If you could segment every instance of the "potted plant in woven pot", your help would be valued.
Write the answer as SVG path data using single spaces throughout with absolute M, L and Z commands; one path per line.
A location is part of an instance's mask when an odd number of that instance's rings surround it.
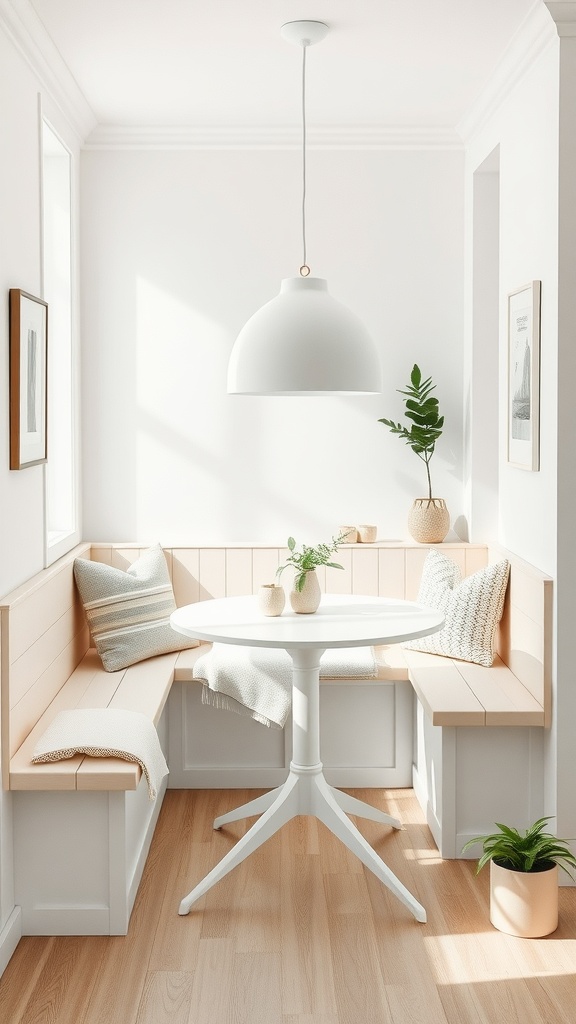
M 498 832 L 474 838 L 465 844 L 463 852 L 478 842 L 483 843 L 483 853 L 478 863 L 477 873 L 490 861 L 490 921 L 500 931 L 522 937 L 541 937 L 554 931 L 558 924 L 558 866 L 570 874 L 567 866 L 576 868 L 576 858 L 565 841 L 544 830 L 549 817 L 539 819 L 523 833 L 512 827 L 497 823 Z
M 428 488 L 428 497 L 415 498 L 408 517 L 408 526 L 411 536 L 420 543 L 438 543 L 444 539 L 450 527 L 450 517 L 444 499 L 433 496 L 430 471 L 430 462 L 434 453 L 436 443 L 442 433 L 445 418 L 440 415 L 438 399 L 431 394 L 436 386 L 429 377 L 423 381 L 420 368 L 414 363 L 409 382 L 405 389 L 397 389 L 399 393 L 405 396 L 405 415 L 411 422 L 410 427 L 386 418 L 378 420 L 401 438 L 425 464 Z
M 324 565 L 334 568 L 343 569 L 342 565 L 331 561 L 331 557 L 340 544 L 344 543 L 347 536 L 346 532 L 341 532 L 337 537 L 333 537 L 329 544 L 321 543 L 315 547 L 303 545 L 298 551 L 293 537 L 288 538 L 287 545 L 290 552 L 285 563 L 278 568 L 276 575 L 280 576 L 286 567 L 292 566 L 295 571 L 293 586 L 289 596 L 290 602 L 294 611 L 298 613 L 313 613 L 318 609 L 321 597 L 319 582 L 315 571 L 318 566 Z

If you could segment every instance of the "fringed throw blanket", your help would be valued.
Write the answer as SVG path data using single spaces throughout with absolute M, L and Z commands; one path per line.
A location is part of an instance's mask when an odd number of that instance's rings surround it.
M 33 763 L 51 762 L 72 757 L 78 753 L 99 757 L 116 757 L 135 762 L 139 764 L 147 780 L 150 800 L 155 799 L 162 780 L 169 773 L 154 723 L 142 713 L 104 707 L 104 709 L 72 709 L 59 712 L 37 742 L 32 758 Z
M 203 703 L 246 715 L 270 727 L 283 728 L 291 711 L 292 659 L 286 650 L 274 648 L 254 647 L 214 643 L 211 651 L 199 657 L 194 666 L 193 676 L 204 682 L 202 693 Z M 377 676 L 377 665 L 373 649 L 369 647 L 327 649 L 320 660 L 320 676 L 328 678 L 373 678 Z

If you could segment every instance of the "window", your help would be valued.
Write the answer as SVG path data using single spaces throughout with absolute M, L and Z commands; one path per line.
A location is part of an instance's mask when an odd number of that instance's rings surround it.
M 42 121 L 42 205 L 43 227 L 43 296 L 48 304 L 48 458 L 45 470 L 45 506 L 46 564 L 50 564 L 79 541 L 78 508 L 78 484 L 76 468 L 76 377 L 74 331 L 73 286 L 72 203 L 71 154 L 47 122 Z

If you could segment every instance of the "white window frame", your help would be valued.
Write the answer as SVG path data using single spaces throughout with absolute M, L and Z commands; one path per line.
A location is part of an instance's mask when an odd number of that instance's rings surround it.
M 43 113 L 40 101 L 39 108 L 41 215 L 40 219 L 42 294 L 48 305 L 48 430 L 47 439 L 48 459 L 43 468 L 44 516 L 44 565 L 48 566 L 72 549 L 80 540 L 80 493 L 79 452 L 79 384 L 77 274 L 77 257 L 76 234 L 77 212 L 74 155 L 52 123 Z M 53 416 L 57 407 L 54 397 L 54 358 L 53 354 L 56 337 L 54 330 L 55 310 L 50 311 L 49 276 L 46 265 L 45 232 L 45 127 L 67 155 L 70 182 L 69 211 L 70 305 L 69 309 L 70 325 L 69 369 L 70 375 L 70 403 L 66 413 L 70 427 L 70 452 L 64 470 L 67 475 L 66 483 L 70 493 L 65 515 L 67 520 L 60 530 L 50 524 L 50 473 L 54 468 L 54 428 Z

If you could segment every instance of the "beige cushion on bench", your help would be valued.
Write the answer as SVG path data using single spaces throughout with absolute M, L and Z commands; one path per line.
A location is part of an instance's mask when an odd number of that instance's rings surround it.
M 170 624 L 170 614 L 177 609 L 163 549 L 158 544 L 148 550 L 125 571 L 105 564 L 78 557 L 74 563 L 74 574 L 95 645 L 106 671 L 115 671 L 154 656 L 197 646 L 198 640 L 189 639 L 173 630 Z

